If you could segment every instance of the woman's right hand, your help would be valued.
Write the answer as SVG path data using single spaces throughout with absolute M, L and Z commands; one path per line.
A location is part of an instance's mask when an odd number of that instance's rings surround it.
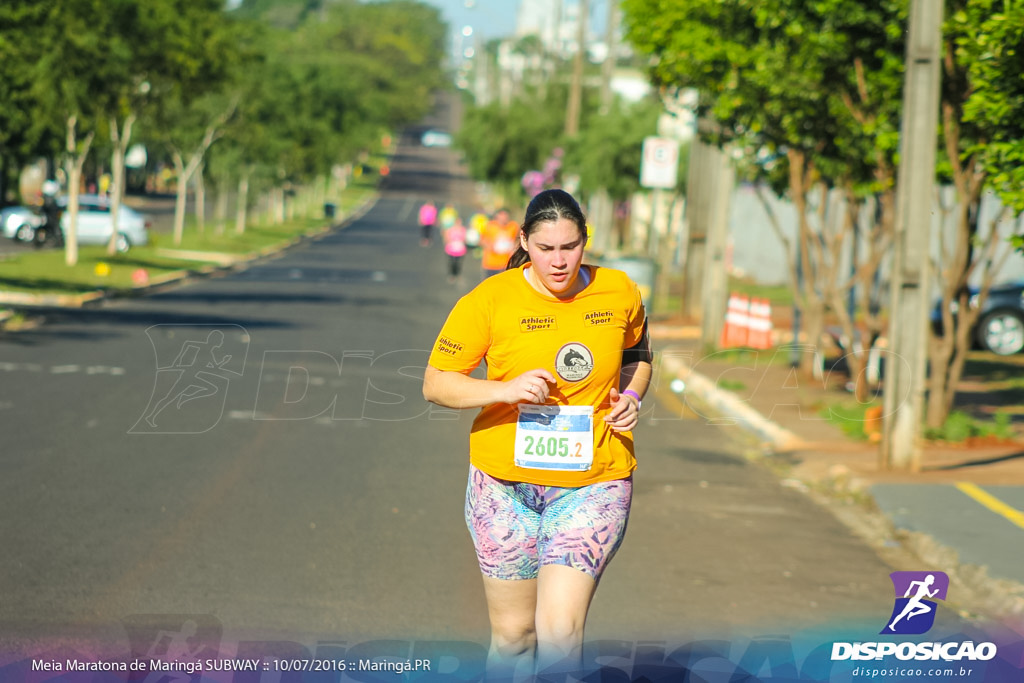
M 555 382 L 554 376 L 548 371 L 544 369 L 535 369 L 526 372 L 506 382 L 506 395 L 504 402 L 509 404 L 524 403 L 544 404 L 549 396 L 551 387 Z

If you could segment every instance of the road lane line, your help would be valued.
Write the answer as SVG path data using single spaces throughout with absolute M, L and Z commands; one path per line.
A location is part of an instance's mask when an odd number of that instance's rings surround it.
M 1010 506 L 994 496 L 988 493 L 973 483 L 965 482 L 957 482 L 955 485 L 960 491 L 988 509 L 1005 518 L 1020 528 L 1024 529 L 1024 513 Z
M 399 213 L 398 220 L 401 223 L 405 223 L 411 215 L 415 206 L 415 198 L 410 197 L 405 200 Z

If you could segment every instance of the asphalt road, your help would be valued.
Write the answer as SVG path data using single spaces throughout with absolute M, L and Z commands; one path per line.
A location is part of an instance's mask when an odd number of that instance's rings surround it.
M 326 236 L 227 276 L 210 278 L 142 299 L 111 301 L 87 310 L 46 311 L 43 326 L 0 336 L 0 521 L 0 647 L 23 652 L 65 642 L 130 643 L 134 652 L 152 652 L 159 634 L 191 632 L 211 643 L 258 639 L 305 645 L 411 639 L 487 643 L 487 619 L 479 575 L 462 515 L 471 415 L 432 408 L 420 396 L 420 378 L 429 348 L 449 309 L 467 286 L 447 285 L 441 245 L 420 248 L 414 210 L 426 197 L 468 204 L 472 187 L 448 150 L 419 148 L 414 129 L 405 134 L 380 200 L 365 216 Z M 876 635 L 893 607 L 890 568 L 827 512 L 743 456 L 727 429 L 691 415 L 664 387 L 656 388 L 636 435 L 641 465 L 636 474 L 634 506 L 626 541 L 604 578 L 592 609 L 587 638 L 620 642 L 679 642 L 706 639 L 853 632 L 863 639 Z M 945 612 L 939 620 L 950 633 L 966 626 Z

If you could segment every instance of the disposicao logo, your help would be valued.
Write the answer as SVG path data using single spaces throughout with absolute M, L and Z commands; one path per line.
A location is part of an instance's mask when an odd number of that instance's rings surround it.
M 890 574 L 895 593 L 895 600 L 892 613 L 880 635 L 918 635 L 926 633 L 933 627 L 937 609 L 937 600 L 945 601 L 948 592 L 949 578 L 945 573 L 937 571 L 903 571 Z M 847 660 L 879 660 L 893 655 L 900 660 L 986 661 L 996 657 L 997 646 L 990 642 L 975 643 L 971 641 L 961 642 L 833 642 L 831 657 L 832 661 Z
M 945 601 L 950 581 L 945 573 L 936 571 L 923 572 L 919 571 L 899 571 L 890 574 L 896 597 L 893 611 L 885 627 L 880 633 L 886 634 L 916 635 L 925 633 L 933 627 L 937 608 L 936 599 Z

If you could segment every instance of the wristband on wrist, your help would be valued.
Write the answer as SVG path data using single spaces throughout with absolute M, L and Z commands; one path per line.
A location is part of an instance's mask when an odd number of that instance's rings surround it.
M 632 397 L 636 400 L 638 409 L 642 404 L 641 398 L 636 391 L 627 389 L 627 390 L 621 392 L 622 395 L 627 395 Z

